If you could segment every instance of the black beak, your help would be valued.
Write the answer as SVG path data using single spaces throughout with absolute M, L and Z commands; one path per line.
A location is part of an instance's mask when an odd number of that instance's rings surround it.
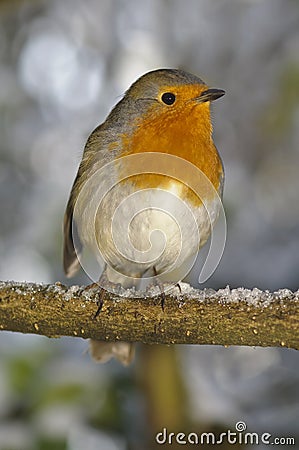
M 200 96 L 195 99 L 200 103 L 206 102 L 209 101 L 213 101 L 221 97 L 225 94 L 225 91 L 220 89 L 212 88 L 210 88 L 203 92 L 202 92 Z

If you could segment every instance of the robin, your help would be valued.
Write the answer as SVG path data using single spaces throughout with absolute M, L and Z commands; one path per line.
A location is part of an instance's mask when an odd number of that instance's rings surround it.
M 89 248 L 104 269 L 99 282 L 103 288 L 110 283 L 120 283 L 124 288 L 139 286 L 143 279 L 151 280 L 164 279 L 178 283 L 186 274 L 186 264 L 193 258 L 208 239 L 219 212 L 219 199 L 222 195 L 224 176 L 222 161 L 213 142 L 210 103 L 224 95 L 224 90 L 210 88 L 198 77 L 179 69 L 159 69 L 147 73 L 134 82 L 110 113 L 105 121 L 92 132 L 87 141 L 80 166 L 72 188 L 64 219 L 64 269 L 67 276 L 72 277 L 80 267 L 81 247 Z M 122 342 L 110 343 L 91 341 L 91 354 L 98 361 L 105 362 L 114 356 L 127 365 L 133 357 L 132 344 Z

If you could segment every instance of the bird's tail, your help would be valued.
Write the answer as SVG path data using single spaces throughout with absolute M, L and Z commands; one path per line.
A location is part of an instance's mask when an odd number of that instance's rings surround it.
M 95 361 L 99 362 L 104 363 L 108 361 L 113 357 L 119 361 L 124 365 L 129 365 L 132 361 L 134 357 L 135 352 L 135 348 L 134 344 L 125 342 L 107 342 L 96 340 L 90 339 L 89 344 L 89 350 L 92 357 Z

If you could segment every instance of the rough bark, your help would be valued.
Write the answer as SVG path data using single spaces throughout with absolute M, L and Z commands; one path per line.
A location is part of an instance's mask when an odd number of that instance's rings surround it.
M 0 282 L 0 329 L 28 333 L 40 334 L 50 337 L 73 336 L 111 341 L 120 340 L 134 342 L 172 344 L 201 344 L 263 346 L 281 346 L 299 350 L 299 291 L 294 293 L 286 288 L 273 293 L 267 291 L 225 288 L 217 291 L 211 290 L 196 290 L 183 282 L 180 293 L 178 287 L 166 294 L 164 311 L 161 307 L 161 296 L 150 297 L 149 293 L 136 298 L 136 292 L 120 289 L 113 292 L 105 292 L 104 304 L 98 316 L 94 318 L 100 291 L 96 288 L 73 286 L 67 287 L 59 283 L 52 285 L 10 282 Z

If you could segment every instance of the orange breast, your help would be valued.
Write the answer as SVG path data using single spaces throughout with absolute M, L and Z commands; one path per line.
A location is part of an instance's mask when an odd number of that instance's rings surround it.
M 188 200 L 194 205 L 198 205 L 202 203 L 200 199 L 186 184 L 194 184 L 194 171 L 176 164 L 174 171 L 168 169 L 169 161 L 159 157 L 158 153 L 164 153 L 182 158 L 193 164 L 208 177 L 214 188 L 218 191 L 222 175 L 222 164 L 211 135 L 212 129 L 209 106 L 207 103 L 174 110 L 167 110 L 157 114 L 153 111 L 149 111 L 148 115 L 137 123 L 132 134 L 122 136 L 122 156 L 147 152 L 153 152 L 157 154 L 160 172 L 167 175 L 151 174 L 143 174 L 130 177 L 130 181 L 139 189 L 152 188 L 159 188 L 169 190 Z M 215 193 L 212 189 L 207 192 L 205 188 L 205 197 L 212 197 Z M 145 167 L 140 167 L 140 171 L 144 172 Z

